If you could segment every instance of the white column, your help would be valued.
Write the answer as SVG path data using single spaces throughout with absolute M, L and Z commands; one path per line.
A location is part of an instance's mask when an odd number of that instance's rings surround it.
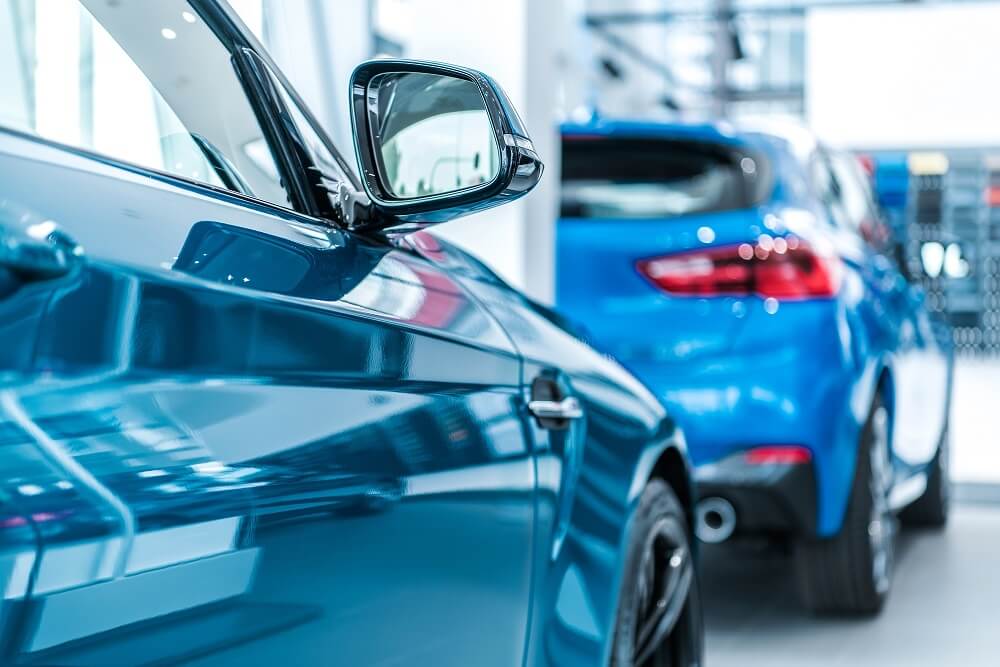
M 551 304 L 554 294 L 554 235 L 558 206 L 559 164 L 558 118 L 565 32 L 562 0 L 507 0 L 501 4 L 451 0 L 412 0 L 408 3 L 405 34 L 393 35 L 403 41 L 406 57 L 442 61 L 483 70 L 500 83 L 518 110 L 547 169 L 540 184 L 526 199 L 493 210 L 436 227 L 434 232 L 465 247 L 514 284 L 538 300 Z

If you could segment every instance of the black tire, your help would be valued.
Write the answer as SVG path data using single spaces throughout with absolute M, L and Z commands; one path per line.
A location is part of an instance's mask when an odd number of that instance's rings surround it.
M 947 524 L 950 502 L 950 484 L 949 479 L 950 457 L 950 446 L 949 431 L 947 426 L 942 434 L 936 454 L 929 468 L 927 486 L 923 494 L 915 501 L 901 512 L 900 519 L 905 525 L 932 528 L 942 528 Z
M 880 611 L 891 587 L 895 529 L 895 518 L 889 508 L 887 497 L 891 472 L 888 455 L 889 418 L 880 398 L 876 398 L 861 435 L 855 477 L 848 506 L 840 532 L 830 539 L 801 540 L 795 546 L 795 560 L 800 597 L 807 608 L 816 613 L 870 615 Z
M 696 667 L 702 665 L 704 636 L 698 587 L 688 527 L 684 512 L 676 496 L 666 483 L 654 479 L 648 484 L 641 497 L 630 530 L 611 660 L 611 667 Z

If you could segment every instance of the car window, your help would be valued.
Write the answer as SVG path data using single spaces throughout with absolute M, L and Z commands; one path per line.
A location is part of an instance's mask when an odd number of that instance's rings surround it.
M 814 153 L 809 161 L 809 179 L 815 194 L 830 214 L 837 226 L 847 229 L 852 228 L 840 200 L 841 195 L 839 186 L 830 168 L 826 155 L 822 153 Z
M 0 77 L 4 91 L 0 100 L 0 124 L 126 162 L 288 206 L 289 201 L 272 154 L 234 68 L 227 48 L 184 0 L 23 0 L 0 3 Z
M 869 180 L 855 156 L 845 152 L 829 152 L 828 159 L 832 178 L 836 184 L 837 196 L 837 209 L 845 227 L 859 236 L 873 249 L 888 256 L 896 262 L 905 275 L 905 260 L 900 257 L 900 249 L 896 243 L 891 228 L 879 214 Z
M 757 204 L 766 194 L 762 160 L 733 149 L 709 143 L 636 139 L 603 139 L 584 137 L 568 137 L 563 141 L 561 215 L 565 218 L 671 218 L 687 215 L 747 208 Z
M 859 171 L 860 167 L 853 156 L 845 153 L 835 153 L 831 155 L 830 162 L 833 174 L 839 186 L 841 203 L 846 216 L 853 229 L 858 230 L 866 221 L 870 221 L 874 216 L 871 200 L 871 196 L 864 183 L 863 176 Z
M 838 161 L 838 155 L 821 149 L 810 158 L 809 169 L 810 182 L 816 195 L 828 211 L 834 224 L 842 229 L 864 237 L 863 228 L 874 220 L 873 211 L 868 205 L 863 187 L 854 177 L 843 163 Z

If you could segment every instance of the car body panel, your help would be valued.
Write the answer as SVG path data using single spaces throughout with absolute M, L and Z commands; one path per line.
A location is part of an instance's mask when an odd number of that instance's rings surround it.
M 591 124 L 563 126 L 564 140 L 591 143 L 617 137 L 700 141 L 740 146 L 766 159 L 774 181 L 766 199 L 750 208 L 658 219 L 562 218 L 557 230 L 557 304 L 588 336 L 593 345 L 614 356 L 650 386 L 684 430 L 699 478 L 712 474 L 714 463 L 759 445 L 804 445 L 812 452 L 817 491 L 816 534 L 827 537 L 839 531 L 854 473 L 858 438 L 877 387 L 886 382 L 894 421 L 892 446 L 897 484 L 908 490 L 893 499 L 899 507 L 918 496 L 946 422 L 950 380 L 950 346 L 936 335 L 918 286 L 908 283 L 893 263 L 852 232 L 830 223 L 830 213 L 811 190 L 801 162 L 817 149 L 816 141 L 797 131 L 786 136 L 717 125 L 598 120 Z M 792 235 L 835 254 L 843 268 L 841 287 L 832 298 L 770 301 L 758 296 L 673 297 L 655 286 L 635 269 L 637 260 L 712 246 L 729 246 Z
M 147 179 L 136 183 L 62 161 L 58 151 L 5 135 L 0 162 L 8 207 L 15 194 L 32 221 L 53 220 L 92 251 L 74 274 L 45 284 L 49 297 L 30 357 L 19 360 L 20 375 L 8 378 L 7 401 L 63 448 L 73 442 L 73 458 L 124 503 L 129 518 L 104 537 L 105 567 L 89 577 L 43 586 L 49 571 L 69 572 L 65 562 L 44 567 L 60 548 L 80 553 L 75 569 L 86 571 L 84 542 L 43 537 L 47 551 L 35 589 L 40 618 L 30 646 L 35 652 L 102 629 L 100 625 L 58 623 L 91 598 L 60 603 L 59 594 L 113 580 L 120 550 L 126 575 L 244 552 L 251 572 L 216 594 L 241 600 L 225 613 L 255 616 L 274 606 L 291 627 L 281 636 L 225 653 L 234 661 L 270 654 L 277 661 L 294 635 L 300 664 L 312 664 L 334 650 L 349 663 L 368 664 L 405 652 L 441 664 L 465 664 L 486 645 L 499 665 L 519 658 L 525 638 L 532 567 L 534 468 L 520 410 L 520 360 L 493 319 L 442 271 L 407 252 L 362 244 L 348 235 L 302 220 L 284 220 L 212 201 Z M 211 650 L 181 631 L 161 659 Z M 465 641 L 441 646 L 429 630 L 442 624 L 466 627 Z M 42 180 L 72 198 L 24 195 Z M 474 553 L 478 556 L 441 571 L 442 553 Z M 380 643 L 368 641 L 388 623 L 409 628 Z M 497 611 L 489 623 L 469 622 L 484 604 Z M 206 583 L 194 571 L 175 585 L 195 589 Z M 157 608 L 122 611 L 140 620 Z M 35 152 L 30 163 L 19 152 L 23 147 Z M 194 596 L 200 606 L 218 601 Z
M 606 665 L 617 609 L 618 591 L 630 516 L 646 483 L 654 474 L 654 467 L 669 450 L 686 467 L 686 450 L 682 434 L 654 396 L 618 363 L 597 353 L 572 333 L 552 323 L 559 316 L 512 289 L 489 268 L 441 239 L 418 233 L 407 240 L 425 257 L 442 265 L 495 316 L 524 359 L 524 383 L 527 391 L 533 378 L 552 375 L 568 394 L 579 398 L 587 417 L 563 431 L 546 430 L 531 422 L 538 479 L 536 565 L 530 642 L 526 655 L 526 665 Z M 690 512 L 692 492 L 686 486 L 674 489 Z

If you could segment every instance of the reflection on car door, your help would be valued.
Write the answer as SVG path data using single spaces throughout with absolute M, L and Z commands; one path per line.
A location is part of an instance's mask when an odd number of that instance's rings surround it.
M 515 664 L 522 659 L 530 588 L 535 473 L 520 415 L 520 361 L 493 319 L 442 271 L 412 254 L 373 245 L 293 215 L 209 198 L 21 138 L 1 136 L 0 171 L 5 174 L 1 198 L 18 198 L 22 220 L 53 221 L 89 251 L 67 274 L 22 286 L 2 299 L 8 322 L 2 349 L 19 351 L 9 361 L 2 426 L 25 460 L 16 477 L 4 480 L 26 513 L 36 518 L 44 548 L 15 650 L 18 662 L 101 665 L 176 662 L 196 664 Z M 69 195 L 55 199 L 38 192 L 37 182 Z M 27 331 L 34 344 L 15 345 Z

